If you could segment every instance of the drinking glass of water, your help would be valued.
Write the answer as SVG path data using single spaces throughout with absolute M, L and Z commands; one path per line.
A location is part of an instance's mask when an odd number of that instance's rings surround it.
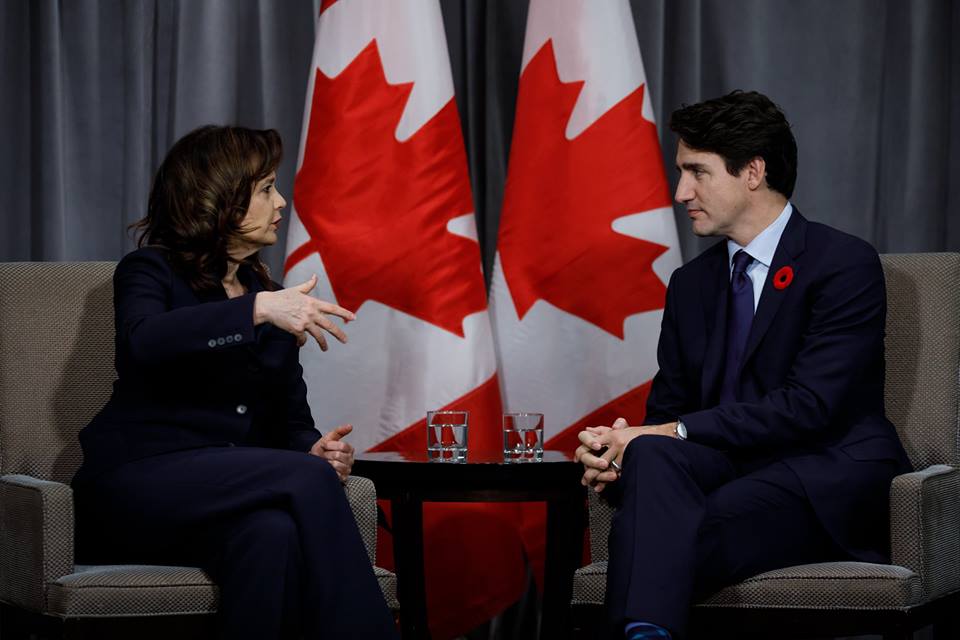
M 452 410 L 427 411 L 426 425 L 427 429 L 427 457 L 432 461 L 452 462 L 461 463 L 466 462 L 469 412 Z
M 543 460 L 544 428 L 543 413 L 503 413 L 503 446 L 504 462 L 508 463 L 529 462 L 538 462 Z

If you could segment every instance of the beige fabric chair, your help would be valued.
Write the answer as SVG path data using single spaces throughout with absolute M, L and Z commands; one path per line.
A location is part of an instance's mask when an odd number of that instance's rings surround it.
M 882 633 L 891 638 L 910 638 L 913 630 L 939 620 L 945 627 L 956 624 L 960 591 L 960 401 L 960 254 L 882 255 L 888 296 L 886 348 L 886 413 L 896 427 L 916 471 L 893 479 L 890 496 L 892 564 L 886 565 L 851 562 L 837 562 L 797 566 L 762 574 L 721 590 L 695 607 L 691 617 L 694 631 L 736 629 L 739 636 L 753 635 L 774 638 Z M 605 592 L 607 544 L 612 509 L 591 494 L 590 512 L 591 564 L 576 571 L 573 600 L 575 617 L 585 630 L 589 619 L 596 620 Z M 960 631 L 953 625 L 950 637 L 960 639 Z
M 207 627 L 198 637 L 206 637 L 218 598 L 217 587 L 201 569 L 186 567 L 136 566 L 86 566 L 74 564 L 72 492 L 68 484 L 82 458 L 76 434 L 108 399 L 115 376 L 113 365 L 114 343 L 112 291 L 113 263 L 0 263 L 0 474 L 0 568 L 0 621 L 3 640 L 21 636 L 29 626 L 57 635 L 84 628 L 84 620 L 152 617 L 148 629 L 161 629 L 158 618 L 174 619 L 167 629 L 178 629 L 191 619 Z M 374 486 L 368 479 L 352 477 L 346 490 L 372 563 L 375 554 L 377 518 Z M 374 567 L 390 608 L 397 612 L 396 575 Z M 143 638 L 149 635 L 144 629 L 133 631 L 127 619 L 119 636 Z

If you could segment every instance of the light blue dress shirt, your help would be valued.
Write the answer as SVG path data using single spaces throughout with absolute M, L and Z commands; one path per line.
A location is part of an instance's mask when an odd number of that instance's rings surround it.
M 733 241 L 728 239 L 727 243 L 728 255 L 728 265 L 732 278 L 733 260 L 734 253 L 742 249 L 755 259 L 746 270 L 746 275 L 752 280 L 754 295 L 754 312 L 757 309 L 765 280 L 766 280 L 774 254 L 784 230 L 792 214 L 793 208 L 791 203 L 787 202 L 786 206 L 775 220 L 755 237 L 746 247 L 742 247 Z

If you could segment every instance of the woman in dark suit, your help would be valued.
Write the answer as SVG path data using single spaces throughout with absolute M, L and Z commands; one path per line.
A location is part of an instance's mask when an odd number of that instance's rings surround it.
M 346 335 L 328 316 L 351 320 L 353 313 L 308 295 L 317 278 L 286 290 L 270 280 L 257 251 L 275 243 L 285 201 L 274 185 L 283 147 L 277 132 L 210 126 L 192 131 L 173 146 L 154 178 L 146 217 L 138 223 L 139 248 L 121 259 L 114 276 L 117 380 L 110 401 L 80 435 L 85 460 L 74 481 L 79 559 L 84 562 L 196 565 L 208 570 L 220 586 L 220 626 L 223 639 L 394 637 L 394 625 L 375 578 L 341 484 L 351 470 L 354 449 L 342 439 L 352 427 L 339 426 L 322 437 L 314 428 L 298 357 L 300 348 L 310 336 L 326 349 L 325 331 L 346 343 Z

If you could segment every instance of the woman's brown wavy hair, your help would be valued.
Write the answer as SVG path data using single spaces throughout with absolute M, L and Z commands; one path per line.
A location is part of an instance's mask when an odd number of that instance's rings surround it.
M 247 212 L 254 186 L 277 169 L 282 156 L 282 140 L 275 130 L 256 130 L 240 127 L 207 125 L 188 133 L 173 145 L 154 177 L 145 218 L 130 226 L 139 234 L 138 246 L 156 246 L 165 250 L 174 269 L 184 277 L 196 292 L 219 289 L 229 260 L 228 246 L 242 236 L 242 222 Z M 250 267 L 264 288 L 273 289 L 267 268 L 256 252 L 240 262 Z

